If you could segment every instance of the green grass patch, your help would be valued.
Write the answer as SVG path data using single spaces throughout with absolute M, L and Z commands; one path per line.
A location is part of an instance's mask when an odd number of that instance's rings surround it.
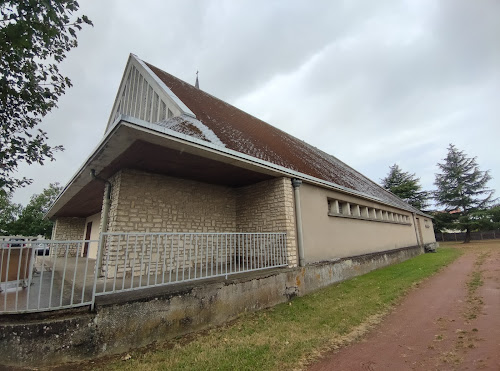
M 440 248 L 436 254 L 424 254 L 402 263 L 374 271 L 362 276 L 336 284 L 304 297 L 296 298 L 289 303 L 282 304 L 268 310 L 246 315 L 226 326 L 208 331 L 183 344 L 170 342 L 165 346 L 158 346 L 154 349 L 131 352 L 132 358 L 126 361 L 116 359 L 92 365 L 93 370 L 99 364 L 99 369 L 117 370 L 256 370 L 294 369 L 302 361 L 309 358 L 319 350 L 327 348 L 333 344 L 336 339 L 340 339 L 365 323 L 372 317 L 385 311 L 399 299 L 412 287 L 458 257 L 463 251 L 453 248 Z

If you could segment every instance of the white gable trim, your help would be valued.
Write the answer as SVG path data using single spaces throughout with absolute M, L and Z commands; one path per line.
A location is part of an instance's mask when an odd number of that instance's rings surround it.
M 166 85 L 146 64 L 135 55 L 131 54 L 132 58 L 133 58 L 148 72 L 150 77 L 157 83 L 160 88 L 164 90 L 165 93 L 169 95 L 169 96 L 175 103 L 182 112 L 183 113 L 192 117 L 196 119 L 196 115 L 176 96 Z
M 110 129 L 111 125 L 119 116 L 124 114 L 150 122 L 156 122 L 167 118 L 167 111 L 171 111 L 174 116 L 185 114 L 196 119 L 195 114 L 171 91 L 145 63 L 134 55 L 130 53 L 120 84 L 106 128 L 107 133 Z

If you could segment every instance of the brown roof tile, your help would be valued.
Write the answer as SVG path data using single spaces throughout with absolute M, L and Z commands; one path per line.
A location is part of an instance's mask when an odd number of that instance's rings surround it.
M 150 64 L 146 63 L 149 67 L 196 116 L 199 121 L 212 130 L 227 148 L 330 182 L 352 189 L 377 198 L 405 209 L 414 210 L 413 208 L 397 197 L 336 158 L 237 108 L 173 76 Z M 181 129 L 171 128 L 178 131 Z

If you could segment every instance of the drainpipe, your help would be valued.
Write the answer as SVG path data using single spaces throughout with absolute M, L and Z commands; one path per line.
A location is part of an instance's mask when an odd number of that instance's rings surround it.
M 299 188 L 302 183 L 301 179 L 293 178 L 292 181 L 292 185 L 294 189 L 295 212 L 296 218 L 297 234 L 297 238 L 299 261 L 299 266 L 301 267 L 305 266 L 304 252 L 303 247 L 303 239 L 302 222 L 300 200 L 300 195 Z
M 420 246 L 422 245 L 420 240 L 419 237 L 418 228 L 416 220 L 416 213 L 414 212 L 412 212 L 413 222 L 416 235 L 417 243 L 418 246 Z
M 100 272 L 102 268 L 103 253 L 104 251 L 103 243 L 104 245 L 104 233 L 107 232 L 109 211 L 111 200 L 111 190 L 112 186 L 110 182 L 103 178 L 96 176 L 94 169 L 91 169 L 91 175 L 92 179 L 100 181 L 106 184 L 105 193 L 103 204 L 102 213 L 102 228 L 99 240 L 99 247 L 100 245 L 98 260 L 98 264 L 97 268 Z

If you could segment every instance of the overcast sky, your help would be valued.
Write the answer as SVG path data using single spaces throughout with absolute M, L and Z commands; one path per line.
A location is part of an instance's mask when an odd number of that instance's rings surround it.
M 448 143 L 452 143 L 471 156 L 476 156 L 482 170 L 491 169 L 491 188 L 500 190 L 499 122 L 500 110 L 500 2 L 495 0 L 405 1 L 185 1 L 124 1 L 81 1 L 79 10 L 93 21 L 95 27 L 86 27 L 79 34 L 79 46 L 70 52 L 60 69 L 71 78 L 74 85 L 60 100 L 59 107 L 45 117 L 41 127 L 48 132 L 51 144 L 62 144 L 67 150 L 56 155 L 57 161 L 41 166 L 20 166 L 18 175 L 35 179 L 33 184 L 14 193 L 14 201 L 25 204 L 33 193 L 38 193 L 51 182 L 66 183 L 90 154 L 102 137 L 129 53 L 134 53 L 140 58 L 190 83 L 194 83 L 196 69 L 199 73 L 201 89 L 337 157 L 376 182 L 386 175 L 390 165 L 397 163 L 404 170 L 417 174 L 425 190 L 432 190 L 437 163 L 446 156 Z

